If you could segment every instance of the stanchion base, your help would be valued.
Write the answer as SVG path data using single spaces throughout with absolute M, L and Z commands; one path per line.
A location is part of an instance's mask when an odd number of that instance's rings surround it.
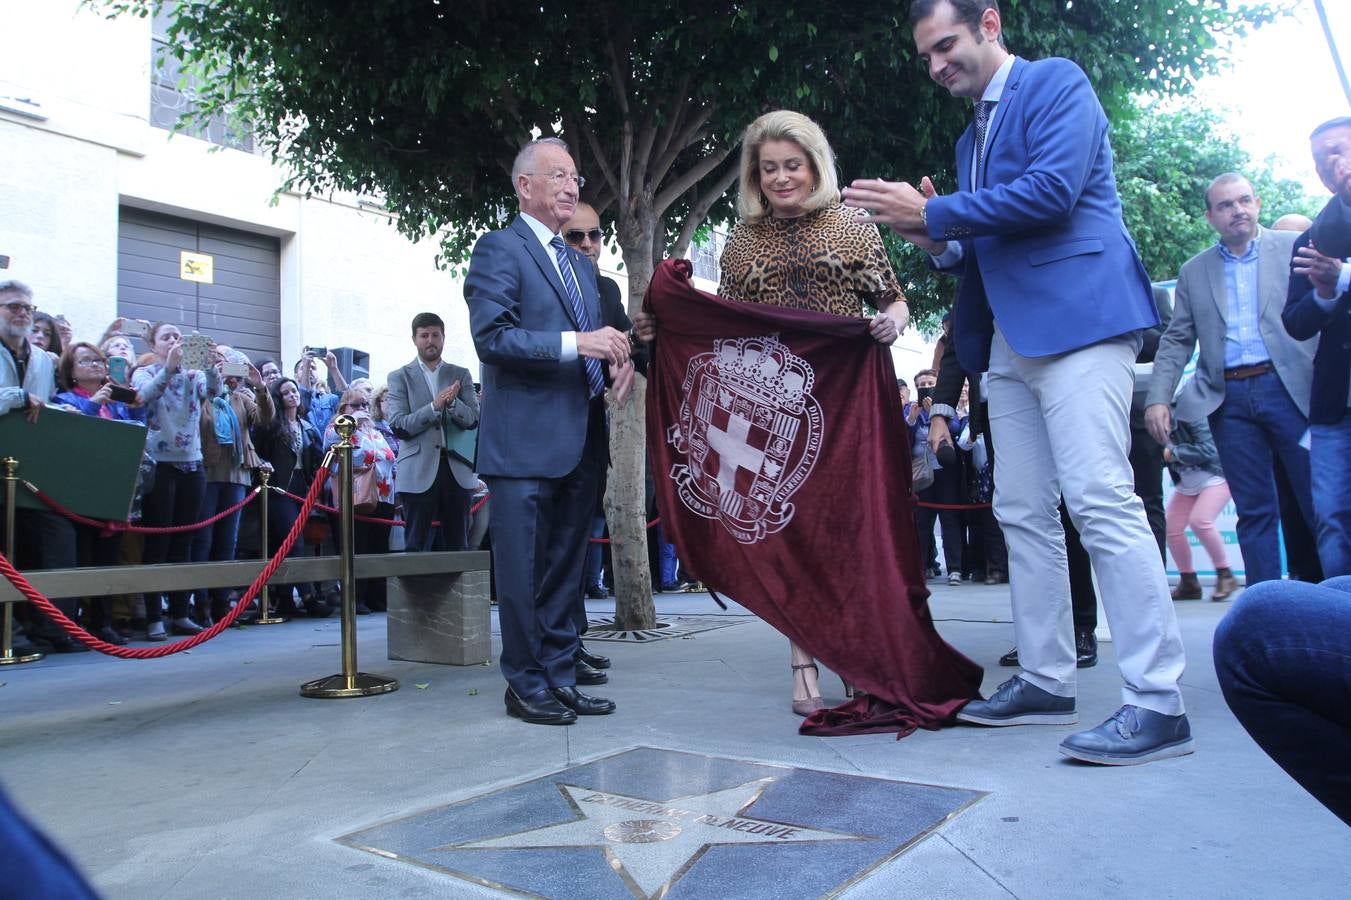
M 261 625 L 280 624 L 289 621 L 287 617 L 269 616 L 268 617 L 255 619 L 248 622 L 247 624 Z
M 16 655 L 11 652 L 9 655 L 0 655 L 0 666 L 20 664 L 34 662 L 44 659 L 46 653 L 38 652 Z
M 359 672 L 349 678 L 341 674 L 337 674 L 303 684 L 300 689 L 300 694 L 305 697 L 316 698 L 342 698 L 374 695 L 391 692 L 398 689 L 399 683 L 396 679 Z

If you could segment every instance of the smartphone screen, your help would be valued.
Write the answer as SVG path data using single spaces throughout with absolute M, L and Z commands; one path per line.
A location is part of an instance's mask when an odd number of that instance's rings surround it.
M 107 362 L 109 379 L 115 383 L 125 385 L 127 381 L 128 364 L 126 359 L 122 357 L 110 357 Z
M 182 368 L 186 370 L 196 370 L 205 371 L 212 363 L 209 337 L 198 333 L 193 333 L 183 337 L 182 346 Z

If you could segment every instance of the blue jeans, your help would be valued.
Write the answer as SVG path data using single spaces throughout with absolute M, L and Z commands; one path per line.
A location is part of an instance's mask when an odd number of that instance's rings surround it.
M 1238 515 L 1237 532 L 1248 585 L 1282 578 L 1279 537 L 1279 505 L 1273 472 L 1278 463 L 1284 468 L 1306 522 L 1313 523 L 1308 452 L 1298 444 L 1308 424 L 1275 372 L 1244 379 L 1227 380 L 1225 401 L 1209 416 L 1209 424 Z
M 1351 665 L 1351 577 L 1342 576 L 1317 585 L 1294 581 L 1271 581 L 1247 589 L 1219 625 L 1214 636 L 1214 662 L 1220 686 L 1233 713 L 1259 746 L 1286 772 L 1344 822 L 1351 826 Z
M 235 559 L 241 511 L 237 511 L 212 525 L 194 532 L 191 553 L 191 562 L 215 561 L 231 561 Z M 208 482 L 198 521 L 203 521 L 240 502 L 248 489 L 245 485 L 227 482 Z M 229 596 L 229 588 L 212 588 L 209 594 L 221 605 Z
M 1340 422 L 1329 425 L 1312 425 L 1310 459 L 1314 511 L 1316 515 L 1318 552 L 1325 576 L 1351 575 L 1351 481 L 1347 477 L 1347 466 L 1351 459 L 1351 415 L 1346 415 Z

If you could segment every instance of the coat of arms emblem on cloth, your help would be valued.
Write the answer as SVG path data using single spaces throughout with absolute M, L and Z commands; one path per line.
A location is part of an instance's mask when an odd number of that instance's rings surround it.
M 719 520 L 738 542 L 749 545 L 785 528 L 796 510 L 789 499 L 809 476 L 820 453 L 824 420 L 820 404 L 812 395 L 814 370 L 773 335 L 715 340 L 713 351 L 691 357 L 682 388 L 678 423 L 669 429 L 667 439 L 688 462 L 672 466 L 670 473 L 682 502 L 699 517 Z

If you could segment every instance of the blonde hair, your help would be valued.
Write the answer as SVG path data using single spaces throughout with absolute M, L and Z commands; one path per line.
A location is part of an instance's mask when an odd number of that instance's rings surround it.
M 778 110 L 762 115 L 749 125 L 743 135 L 740 164 L 739 194 L 737 202 L 737 214 L 746 222 L 757 222 L 769 215 L 770 207 L 760 188 L 759 151 L 762 144 L 772 140 L 790 141 L 801 147 L 807 156 L 815 177 L 815 185 L 803 204 L 804 211 L 810 212 L 836 204 L 840 200 L 834 155 L 823 131 L 813 120 L 799 113 L 787 110 Z

